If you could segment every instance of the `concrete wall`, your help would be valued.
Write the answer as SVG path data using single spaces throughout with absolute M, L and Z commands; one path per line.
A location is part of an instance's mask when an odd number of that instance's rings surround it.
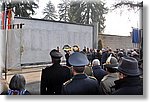
M 22 29 L 15 29 L 17 28 L 8 31 L 8 64 L 8 68 L 13 68 L 17 67 L 21 64 L 32 63 L 47 62 L 51 61 L 51 57 L 50 59 L 49 54 L 50 51 L 58 46 L 60 47 L 60 51 L 64 56 L 64 52 L 62 49 L 65 44 L 70 44 L 68 45 L 72 46 L 76 44 L 79 45 L 82 50 L 84 47 L 85 46 L 91 48 L 93 48 L 93 26 L 85 25 L 73 24 L 61 22 L 55 22 L 43 20 L 36 19 L 32 19 L 14 18 L 16 19 L 12 22 L 15 24 L 18 24 L 22 23 L 24 24 Z M 63 56 L 62 60 L 65 60 L 65 57 Z
M 123 49 L 130 49 L 134 48 L 133 43 L 132 45 L 132 40 L 131 36 L 121 36 L 113 35 L 103 34 L 99 34 L 98 38 L 99 36 L 99 40 L 102 39 L 103 47 L 108 47 L 108 46 L 112 48 L 114 51 L 116 48 Z

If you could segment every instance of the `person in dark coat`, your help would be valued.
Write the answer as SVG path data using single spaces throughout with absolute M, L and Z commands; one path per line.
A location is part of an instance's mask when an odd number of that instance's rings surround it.
M 86 53 L 88 59 L 90 63 L 88 64 L 91 65 L 92 63 L 92 49 L 91 51 L 88 47 Z
M 98 80 L 97 82 L 96 78 L 87 76 L 88 75 L 84 74 L 85 65 L 88 65 L 89 63 L 89 59 L 88 61 L 87 56 L 82 53 L 78 52 L 76 52 L 72 54 L 71 55 L 69 58 L 69 62 L 73 67 L 73 75 L 74 75 L 72 79 L 64 83 L 62 89 L 62 94 L 65 95 L 96 95 L 100 94 Z
M 118 57 L 118 62 L 120 62 L 122 57 L 124 57 L 124 53 L 122 52 L 118 52 L 117 59 Z
M 115 86 L 116 90 L 111 94 L 114 95 L 143 95 L 143 84 L 142 80 L 139 76 L 141 75 L 141 73 L 138 67 L 138 62 L 135 58 L 129 57 L 125 57 L 127 58 L 122 57 L 122 60 L 118 67 L 119 75 L 119 80 L 116 80 L 115 82 Z
M 53 65 L 51 66 L 49 66 L 42 70 L 41 81 L 41 85 L 40 89 L 41 95 L 59 95 L 61 94 L 61 90 L 63 83 L 70 79 L 71 78 L 70 69 L 68 67 L 60 65 L 62 54 L 56 50 L 55 49 L 50 52 L 50 57 L 51 55 Z
M 103 69 L 102 69 L 100 65 L 100 61 L 98 59 L 94 59 L 92 62 L 92 69 L 94 77 L 98 80 L 98 83 L 100 83 L 101 79 L 108 73 Z
M 104 49 L 102 51 L 101 64 L 103 69 L 103 65 L 106 61 L 108 57 L 108 50 Z
M 65 53 L 66 65 L 66 66 L 71 67 L 71 66 L 68 61 L 70 55 L 71 47 L 68 45 L 64 45 L 63 49 Z
M 66 66 L 71 67 L 71 66 L 68 61 L 68 60 L 70 56 L 70 51 L 64 51 L 66 52 L 65 56 L 66 60 Z
M 99 49 L 97 49 L 96 56 L 95 60 L 96 59 L 99 59 L 97 60 L 101 61 L 102 54 Z

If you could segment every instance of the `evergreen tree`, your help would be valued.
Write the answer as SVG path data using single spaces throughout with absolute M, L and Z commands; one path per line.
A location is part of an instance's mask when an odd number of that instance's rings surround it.
M 28 0 L 24 0 L 20 2 L 19 1 L 17 2 L 11 2 L 7 3 L 7 8 L 12 8 L 15 14 L 15 16 L 22 17 L 32 17 L 30 16 L 35 14 L 35 10 L 33 10 L 38 8 L 38 6 L 34 1 Z M 5 6 L 1 6 L 3 7 Z M 3 9 L 5 8 L 1 8 Z
M 55 6 L 50 2 L 52 1 L 49 1 L 44 9 L 43 14 L 47 14 L 44 16 L 44 19 L 50 20 L 54 20 L 57 19 L 57 14 L 56 13 Z
M 68 11 L 69 22 L 82 23 L 81 20 L 82 18 L 81 15 L 82 17 L 81 12 L 83 11 L 80 5 L 81 3 L 81 1 L 78 1 L 74 2 L 76 1 L 71 1 L 70 3 L 70 7 Z
M 67 14 L 72 15 L 68 17 L 70 17 L 70 21 L 73 22 L 85 24 L 91 24 L 95 22 L 98 22 L 99 32 L 103 32 L 103 31 L 105 27 L 104 23 L 105 21 L 104 13 L 105 14 L 107 14 L 108 10 L 106 6 L 105 8 L 105 3 L 99 0 L 89 1 L 85 0 L 82 0 L 78 1 L 74 1 L 70 2 L 70 4 L 69 13 Z
M 68 9 L 69 11 L 70 5 L 70 1 L 68 0 L 63 0 L 61 1 L 63 2 L 58 4 L 59 11 L 58 12 L 59 16 L 59 20 L 62 21 L 68 22 L 69 20 Z

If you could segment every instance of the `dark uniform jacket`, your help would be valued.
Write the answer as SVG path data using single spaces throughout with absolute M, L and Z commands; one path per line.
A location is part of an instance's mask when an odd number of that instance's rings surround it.
M 143 84 L 142 80 L 138 77 L 126 77 L 126 78 L 118 80 L 115 81 L 116 86 L 115 84 L 116 91 L 115 91 L 111 94 L 116 95 L 143 95 Z
M 97 78 L 86 76 L 88 75 L 82 74 L 78 74 L 76 75 L 71 79 L 65 83 L 64 84 L 62 90 L 62 94 L 65 95 L 96 95 L 100 94 L 98 82 L 96 79 Z
M 68 60 L 70 56 L 67 52 L 65 55 L 66 61 L 66 65 L 69 67 L 71 67 L 70 62 L 69 64 Z
M 63 83 L 70 79 L 71 78 L 70 73 L 70 69 L 68 67 L 62 66 L 59 64 L 53 64 L 52 66 L 48 67 L 46 67 L 46 68 L 42 70 L 41 81 L 41 95 L 53 95 L 57 94 L 55 95 L 59 95 L 61 94 L 61 90 Z

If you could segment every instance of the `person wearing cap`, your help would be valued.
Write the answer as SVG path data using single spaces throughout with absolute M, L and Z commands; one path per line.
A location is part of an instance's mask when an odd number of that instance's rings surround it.
M 110 62 L 105 64 L 104 65 L 105 70 L 107 71 L 107 76 L 106 74 L 100 82 L 100 90 L 103 95 L 110 95 L 114 90 L 113 86 L 115 85 L 114 81 L 119 79 L 118 74 L 116 70 L 117 66 L 118 68 L 118 63 L 116 58 L 115 57 L 111 57 Z
M 111 94 L 114 95 L 143 95 L 143 82 L 139 76 L 142 74 L 138 67 L 138 62 L 135 58 L 131 57 L 123 57 L 122 60 L 118 66 L 118 69 L 117 69 L 119 72 L 119 80 L 116 80 L 115 82 L 115 86 L 116 90 Z
M 74 45 L 73 48 L 74 53 L 75 52 L 79 52 L 80 50 L 79 46 L 78 45 Z
M 63 49 L 65 53 L 66 65 L 66 66 L 71 67 L 71 66 L 68 61 L 70 55 L 71 47 L 68 45 L 64 45 Z
M 69 62 L 73 67 L 72 72 L 73 70 L 73 75 L 75 76 L 71 77 L 73 78 L 63 84 L 62 90 L 62 94 L 65 95 L 95 95 L 100 94 L 98 80 L 97 82 L 96 78 L 88 76 L 84 73 L 85 66 L 89 64 L 89 59 L 88 61 L 87 56 L 80 52 L 74 52 L 69 58 Z
M 61 94 L 61 90 L 63 83 L 70 79 L 71 78 L 70 69 L 68 67 L 60 65 L 62 54 L 57 50 L 55 49 L 51 51 L 50 54 L 52 61 L 53 65 L 52 63 L 52 66 L 49 66 L 42 70 L 41 80 L 41 84 L 40 89 L 41 95 L 59 95 Z

